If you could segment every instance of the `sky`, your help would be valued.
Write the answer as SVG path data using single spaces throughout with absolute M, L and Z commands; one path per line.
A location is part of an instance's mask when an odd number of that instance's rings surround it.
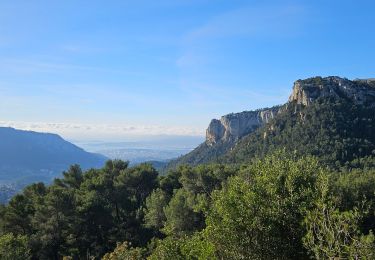
M 172 0 L 103 1 L 87 0 L 42 1 L 32 0 L 1 0 L 0 8 L 0 125 L 38 131 L 58 133 L 69 139 L 82 140 L 126 140 L 154 136 L 203 136 L 210 120 L 229 113 L 255 109 L 285 103 L 295 80 L 319 75 L 323 76 L 334 75 L 350 78 L 375 78 L 374 66 L 375 54 L 375 1 L 318 0 L 310 1 Z

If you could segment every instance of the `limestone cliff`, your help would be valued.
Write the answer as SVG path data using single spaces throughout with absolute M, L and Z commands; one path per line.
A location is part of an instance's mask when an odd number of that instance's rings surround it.
M 357 79 L 352 81 L 347 79 L 334 76 L 325 78 L 317 77 L 301 80 L 297 80 L 294 84 L 292 92 L 289 98 L 289 103 L 295 102 L 307 106 L 319 98 L 343 98 L 356 104 L 371 106 L 375 106 L 375 79 Z M 250 133 L 262 125 L 269 122 L 277 114 L 282 111 L 282 106 L 277 106 L 269 109 L 263 109 L 255 111 L 246 111 L 239 113 L 234 113 L 223 116 L 220 120 L 216 119 L 212 120 L 206 132 L 206 144 L 210 146 L 218 143 L 233 142 Z
M 235 141 L 253 131 L 260 126 L 267 122 L 277 114 L 279 107 L 276 107 L 254 111 L 246 111 L 239 113 L 234 113 L 222 116 L 220 120 L 214 119 L 211 122 L 206 132 L 206 144 L 211 145 L 215 144 L 219 142 L 226 142 Z
M 302 80 L 297 80 L 294 84 L 292 92 L 289 98 L 289 103 L 294 101 L 298 104 L 308 105 L 312 102 L 319 98 L 326 98 L 330 97 L 335 98 L 344 98 L 357 104 L 375 106 L 375 81 L 372 79 L 359 80 L 359 79 L 353 81 L 343 78 L 333 76 L 324 78 L 318 77 Z

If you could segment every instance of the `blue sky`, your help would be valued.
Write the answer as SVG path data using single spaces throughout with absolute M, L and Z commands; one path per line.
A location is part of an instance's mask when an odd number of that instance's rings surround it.
M 295 80 L 318 75 L 336 75 L 351 78 L 361 78 L 374 77 L 375 39 L 374 1 L 319 1 L 253 1 L 227 0 L 91 1 L 32 1 L 5 0 L 0 2 L 0 124 L 35 130 L 57 132 L 68 138 L 82 139 L 86 138 L 119 139 L 153 135 L 203 135 L 210 119 L 232 112 L 237 112 L 280 104 L 286 101 Z

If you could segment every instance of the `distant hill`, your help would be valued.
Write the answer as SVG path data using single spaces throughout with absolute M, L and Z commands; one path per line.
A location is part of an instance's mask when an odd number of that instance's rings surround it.
M 58 135 L 47 133 L 41 133 L 30 131 L 26 131 L 5 127 L 0 127 L 0 184 L 16 183 L 21 184 L 39 181 L 49 181 L 60 174 L 72 164 L 78 164 L 85 169 L 93 167 L 102 167 L 106 159 L 104 156 L 87 152 L 79 147 L 65 140 Z
M 331 166 L 342 166 L 354 160 L 368 156 L 375 156 L 375 81 L 370 79 L 352 81 L 344 78 L 332 76 L 327 78 L 315 77 L 296 81 L 288 102 L 281 106 L 226 115 L 219 120 L 213 118 L 206 132 L 206 141 L 190 153 L 170 162 L 167 168 L 171 169 L 181 164 L 187 164 L 194 165 L 211 162 L 240 163 L 249 161 L 256 157 L 261 157 L 275 149 L 284 149 L 304 155 L 311 154 L 319 157 L 322 161 Z

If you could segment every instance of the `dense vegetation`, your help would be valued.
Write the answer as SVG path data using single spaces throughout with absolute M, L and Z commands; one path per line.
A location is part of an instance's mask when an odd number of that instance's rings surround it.
M 341 167 L 350 164 L 350 162 L 357 161 L 361 158 L 375 155 L 375 108 L 367 107 L 353 104 L 342 99 L 331 100 L 327 99 L 321 99 L 306 107 L 289 103 L 281 113 L 268 124 L 242 139 L 225 157 L 228 162 L 245 162 L 255 157 L 261 157 L 268 153 L 283 147 L 291 151 L 295 151 L 301 155 L 313 155 L 318 157 L 322 163 L 326 164 L 332 167 Z
M 108 161 L 102 169 L 93 169 L 83 173 L 78 166 L 73 166 L 51 185 L 47 187 L 41 183 L 30 185 L 20 194 L 13 197 L 9 203 L 0 209 L 0 259 L 61 259 L 65 256 L 69 259 L 233 259 L 305 259 L 309 257 L 324 259 L 339 257 L 346 259 L 375 259 L 375 239 L 371 231 L 375 229 L 375 170 L 370 168 L 347 171 L 333 172 L 323 166 L 314 157 L 301 157 L 281 150 L 262 159 L 239 165 L 202 165 L 195 167 L 183 166 L 160 177 L 150 165 L 145 164 L 130 168 L 127 163 L 120 161 Z
M 217 162 L 222 161 L 223 154 L 227 153 L 234 145 L 236 143 L 232 141 L 227 142 L 219 142 L 212 146 L 208 145 L 204 142 L 189 153 L 178 158 L 170 161 L 162 170 L 164 172 L 168 170 L 175 169 L 180 165 L 188 164 L 194 166 L 201 164 L 213 162 Z

